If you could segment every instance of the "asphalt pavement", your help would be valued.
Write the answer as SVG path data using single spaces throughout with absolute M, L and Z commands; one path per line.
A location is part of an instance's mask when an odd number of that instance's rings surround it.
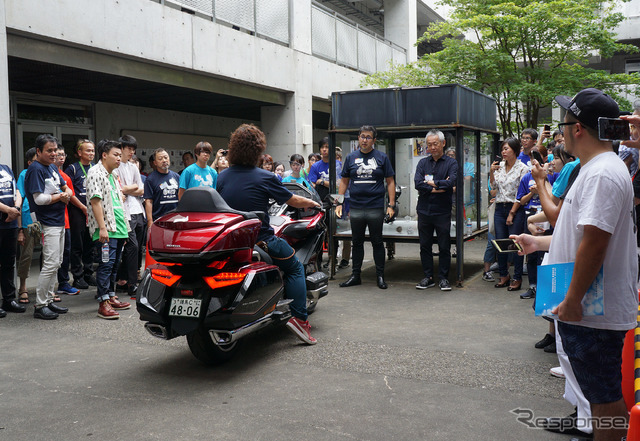
M 53 321 L 34 320 L 32 304 L 26 314 L 10 314 L 0 322 L 3 341 L 0 362 L 0 440 L 357 440 L 566 440 L 570 437 L 530 428 L 518 421 L 513 409 L 529 409 L 535 418 L 566 415 L 574 411 L 562 398 L 565 381 L 549 376 L 549 368 L 557 365 L 557 357 L 532 347 L 547 331 L 547 322 L 533 316 L 530 300 L 519 300 L 519 293 L 496 288 L 481 279 L 482 259 L 486 239 L 480 238 L 466 244 L 465 279 L 462 288 L 454 287 L 455 259 L 450 279 L 454 289 L 443 293 L 437 287 L 420 291 L 414 287 L 422 277 L 417 245 L 398 244 L 396 258 L 386 264 L 387 291 L 378 289 L 367 243 L 362 286 L 338 288 L 351 272 L 349 268 L 338 271 L 329 292 L 310 319 L 317 346 L 305 346 L 284 328 L 272 328 L 247 338 L 242 352 L 230 362 L 218 367 L 205 367 L 192 356 L 183 337 L 166 342 L 152 337 L 144 330 L 135 308 L 121 312 L 119 321 L 99 320 L 93 289 L 76 296 L 61 296 L 70 312 Z M 35 286 L 38 272 L 35 268 L 28 282 Z

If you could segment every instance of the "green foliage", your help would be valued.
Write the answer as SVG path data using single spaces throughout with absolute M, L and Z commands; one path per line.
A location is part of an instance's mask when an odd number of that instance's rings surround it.
M 625 17 L 613 11 L 613 2 L 597 0 L 441 0 L 441 4 L 451 7 L 453 11 L 449 21 L 432 24 L 418 42 L 442 38 L 444 50 L 424 56 L 415 63 L 394 66 L 389 71 L 376 73 L 366 78 L 363 83 L 378 87 L 431 85 L 435 84 L 458 83 L 475 89 L 495 98 L 498 106 L 499 121 L 504 136 L 520 133 L 525 127 L 537 127 L 539 109 L 549 106 L 556 94 L 572 95 L 585 87 L 597 87 L 620 99 L 620 85 L 632 85 L 627 91 L 635 91 L 640 79 L 637 75 L 613 74 L 585 66 L 595 53 L 604 58 L 620 53 L 638 51 L 635 46 L 617 43 L 612 31 Z M 621 105 L 629 104 L 622 100 Z

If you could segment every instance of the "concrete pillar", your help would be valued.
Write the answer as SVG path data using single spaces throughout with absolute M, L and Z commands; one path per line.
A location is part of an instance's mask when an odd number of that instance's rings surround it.
M 0 163 L 6 164 L 11 166 L 12 162 L 11 133 L 9 98 L 8 67 L 7 37 L 5 15 L 5 0 L 0 0 Z
M 407 50 L 407 62 L 412 62 L 417 60 L 417 47 L 414 46 L 417 40 L 417 0 L 384 0 L 384 23 L 385 33 L 384 37 Z

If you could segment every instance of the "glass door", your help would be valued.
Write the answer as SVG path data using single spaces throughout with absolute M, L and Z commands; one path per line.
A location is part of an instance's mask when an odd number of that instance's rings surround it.
M 68 163 L 76 162 L 77 158 L 75 154 L 75 145 L 79 139 L 89 139 L 93 140 L 93 131 L 91 128 L 75 127 L 42 123 L 18 123 L 17 140 L 18 145 L 16 162 L 18 169 L 14 171 L 18 173 L 23 170 L 26 164 L 24 158 L 26 151 L 35 146 L 35 141 L 38 135 L 43 134 L 51 134 L 57 138 L 64 147 L 67 154 L 67 159 Z

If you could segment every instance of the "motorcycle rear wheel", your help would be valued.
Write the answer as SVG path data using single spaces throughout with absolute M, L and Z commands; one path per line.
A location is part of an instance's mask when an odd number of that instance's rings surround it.
M 194 356 L 200 361 L 208 365 L 217 365 L 228 361 L 233 357 L 240 347 L 240 342 L 237 341 L 225 346 L 219 346 L 214 344 L 207 329 L 201 326 L 194 331 L 186 336 L 189 348 Z

